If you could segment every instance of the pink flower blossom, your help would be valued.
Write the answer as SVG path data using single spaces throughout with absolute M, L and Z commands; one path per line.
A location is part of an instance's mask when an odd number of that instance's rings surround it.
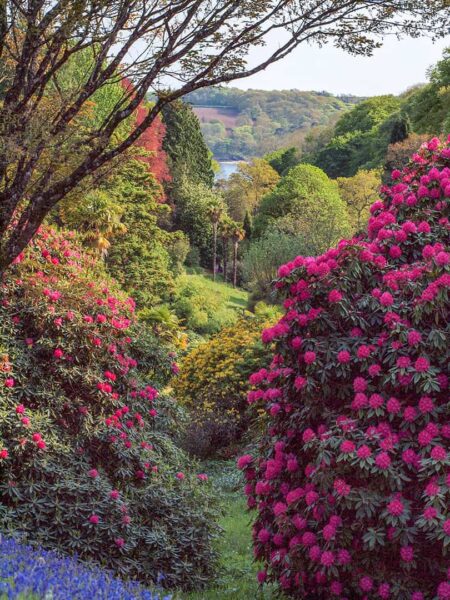
M 431 458 L 438 461 L 445 461 L 447 457 L 447 453 L 445 449 L 441 446 L 435 446 L 431 451 Z
M 365 459 L 369 458 L 372 454 L 372 452 L 370 448 L 366 445 L 362 445 L 358 450 L 357 452 L 357 456 L 361 459 Z
M 375 462 L 378 467 L 384 470 L 389 468 L 391 464 L 391 460 L 388 453 L 386 452 L 382 452 L 376 456 Z
M 397 516 L 395 517 L 401 516 L 404 512 L 405 508 L 402 502 L 398 499 L 394 499 L 389 503 L 387 507 L 387 511 L 393 516 Z
M 429 507 L 426 507 L 423 514 L 424 514 L 424 518 L 427 520 L 431 520 L 437 517 L 438 513 L 436 509 L 432 506 L 427 506 Z
M 402 561 L 406 562 L 410 562 L 414 560 L 414 550 L 412 546 L 403 546 L 400 551 L 400 554 Z
M 312 351 L 306 351 L 304 355 L 304 360 L 306 364 L 312 364 L 315 362 L 316 358 L 316 353 Z
M 345 350 L 343 350 L 339 352 L 337 356 L 339 364 L 340 363 L 346 363 L 350 362 L 351 358 L 351 356 L 349 352 Z
M 342 453 L 346 454 L 351 453 L 355 451 L 355 443 L 349 440 L 344 440 L 341 444 L 340 449 Z
M 437 253 L 435 257 L 435 262 L 440 266 L 445 266 L 449 264 L 450 262 L 450 254 L 446 252 L 442 251 L 438 253 Z
M 334 489 L 339 496 L 343 496 L 344 497 L 349 495 L 351 490 L 351 486 L 347 484 L 344 480 L 340 479 L 336 479 L 338 480 L 335 480 L 333 485 Z
M 443 530 L 446 535 L 446 536 L 450 537 L 450 519 L 446 519 L 448 520 L 444 521 L 443 526 L 442 525 Z
M 450 600 L 450 583 L 448 582 L 443 582 L 439 584 L 438 589 L 437 591 L 439 600 Z
M 273 511 L 275 516 L 277 517 L 283 514 L 287 511 L 287 505 L 281 502 L 277 502 L 274 506 Z
M 341 301 L 343 297 L 342 293 L 338 290 L 331 290 L 328 296 L 328 301 L 331 303 L 337 303 Z
M 335 561 L 335 557 L 332 551 L 324 551 L 321 556 L 320 560 L 321 564 L 327 567 L 331 566 L 333 565 Z
M 388 292 L 384 292 L 380 297 L 380 302 L 382 306 L 392 306 L 394 302 L 392 295 Z
M 240 457 L 239 458 L 237 462 L 237 468 L 241 470 L 245 469 L 253 460 L 253 458 L 251 455 L 247 454 Z
M 359 584 L 360 587 L 362 591 L 366 592 L 370 592 L 373 588 L 373 580 L 369 576 L 365 576 L 360 579 Z
M 427 372 L 429 369 L 430 365 L 428 360 L 424 357 L 420 357 L 414 362 L 414 367 L 417 372 Z

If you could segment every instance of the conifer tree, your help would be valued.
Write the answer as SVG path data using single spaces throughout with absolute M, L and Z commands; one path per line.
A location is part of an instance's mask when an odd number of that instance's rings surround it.
M 163 108 L 163 118 L 166 128 L 166 133 L 162 147 L 169 157 L 170 168 L 174 181 L 172 186 L 168 186 L 169 190 L 173 192 L 179 184 L 181 177 L 185 177 L 195 184 L 202 183 L 211 188 L 214 181 L 214 174 L 212 166 L 211 154 L 205 142 L 201 131 L 200 124 L 190 105 L 181 101 L 177 101 Z

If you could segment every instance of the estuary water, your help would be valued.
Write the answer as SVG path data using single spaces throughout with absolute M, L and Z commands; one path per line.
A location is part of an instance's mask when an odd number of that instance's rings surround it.
M 220 166 L 220 171 L 216 175 L 216 179 L 227 179 L 232 173 L 236 172 L 239 161 L 217 161 Z

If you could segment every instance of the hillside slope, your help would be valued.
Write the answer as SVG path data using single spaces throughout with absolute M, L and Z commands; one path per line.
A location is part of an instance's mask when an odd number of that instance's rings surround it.
M 311 126 L 332 124 L 345 110 L 362 100 L 354 96 L 334 96 L 326 92 L 316 92 L 293 90 L 276 91 L 250 90 L 245 91 L 235 88 L 217 87 L 193 92 L 187 97 L 200 121 L 205 138 L 216 158 L 224 160 L 240 160 L 265 153 L 284 145 L 282 141 L 298 134 L 299 140 Z

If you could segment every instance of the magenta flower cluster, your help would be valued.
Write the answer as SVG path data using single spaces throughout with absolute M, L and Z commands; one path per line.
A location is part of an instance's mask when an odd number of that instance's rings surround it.
M 381 189 L 381 199 L 372 206 L 367 235 L 344 241 L 318 258 L 300 257 L 280 268 L 276 286 L 285 296 L 285 313 L 279 323 L 262 333 L 263 342 L 276 342 L 272 364 L 252 375 L 249 402 L 268 412 L 268 426 L 255 456 L 245 455 L 237 461 L 245 476 L 248 506 L 257 512 L 253 533 L 255 558 L 263 564 L 258 581 L 276 581 L 287 595 L 304 600 L 388 600 L 448 600 L 450 596 L 450 452 L 449 390 L 450 184 L 450 139 L 444 144 L 435 138 L 422 147 L 403 171 L 393 171 L 391 184 Z

